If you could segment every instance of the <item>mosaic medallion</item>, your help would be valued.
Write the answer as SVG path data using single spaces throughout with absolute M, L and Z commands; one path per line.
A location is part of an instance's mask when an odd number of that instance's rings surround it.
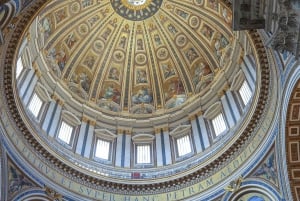
M 152 16 L 158 11 L 161 6 L 163 0 L 111 0 L 111 2 L 112 6 L 117 13 L 121 16 L 127 19 L 134 21 L 141 21 L 146 19 Z

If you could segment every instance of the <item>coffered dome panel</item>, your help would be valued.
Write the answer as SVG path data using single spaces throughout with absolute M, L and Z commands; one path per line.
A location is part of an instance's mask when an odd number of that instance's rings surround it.
M 43 52 L 43 56 L 53 80 L 59 80 L 60 85 L 71 94 L 74 99 L 80 103 L 88 103 L 92 108 L 102 112 L 111 114 L 116 113 L 127 116 L 134 114 L 144 116 L 161 114 L 161 109 L 166 114 L 186 105 L 191 99 L 210 93 L 208 89 L 212 84 L 217 83 L 216 73 L 229 67 L 233 49 L 236 44 L 235 37 L 230 28 L 231 24 L 231 11 L 220 3 L 211 3 L 212 1 L 154 1 L 150 0 L 140 1 L 103 1 L 87 3 L 89 1 L 56 2 L 50 3 L 38 16 L 38 26 L 41 36 L 38 45 Z

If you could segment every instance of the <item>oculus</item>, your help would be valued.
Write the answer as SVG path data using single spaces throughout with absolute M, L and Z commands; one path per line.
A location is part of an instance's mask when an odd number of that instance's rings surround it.
M 162 0 L 154 0 L 156 1 L 150 0 L 111 0 L 111 3 L 114 10 L 121 16 L 126 19 L 133 21 L 141 21 L 146 19 L 152 16 L 158 11 L 162 4 Z

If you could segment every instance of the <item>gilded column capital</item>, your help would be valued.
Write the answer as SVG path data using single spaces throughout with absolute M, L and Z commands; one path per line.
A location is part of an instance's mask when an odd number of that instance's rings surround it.
M 118 127 L 117 132 L 117 134 L 121 134 L 125 133 L 127 135 L 131 135 L 132 133 L 132 128 L 126 127 Z

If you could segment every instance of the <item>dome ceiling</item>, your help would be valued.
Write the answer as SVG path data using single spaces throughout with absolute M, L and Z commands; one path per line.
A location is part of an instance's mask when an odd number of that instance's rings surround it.
M 217 81 L 216 75 L 220 70 L 229 66 L 234 37 L 231 28 L 231 11 L 220 3 L 216 1 L 188 0 L 159 1 L 145 0 L 115 0 L 89 1 L 56 1 L 49 4 L 38 16 L 39 29 L 43 40 L 39 42 L 39 48 L 43 50 L 43 56 L 53 78 L 59 81 L 62 86 L 70 92 L 75 99 L 81 103 L 86 103 L 100 111 L 109 113 L 136 114 L 141 115 L 157 113 L 162 110 L 167 113 L 187 103 L 189 99 L 201 96 L 209 92 L 211 84 Z

